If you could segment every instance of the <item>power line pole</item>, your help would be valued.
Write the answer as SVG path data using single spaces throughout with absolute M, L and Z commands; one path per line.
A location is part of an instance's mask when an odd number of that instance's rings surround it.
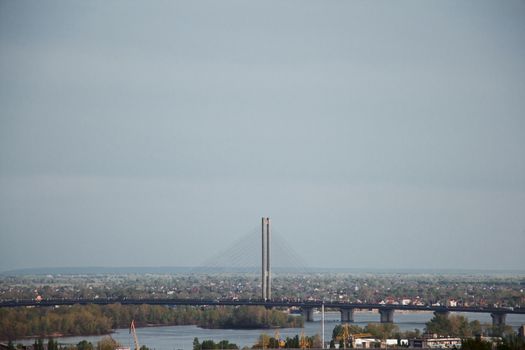
M 321 307 L 321 337 L 322 344 L 321 346 L 323 350 L 325 347 L 325 313 L 324 302 L 323 300 Z

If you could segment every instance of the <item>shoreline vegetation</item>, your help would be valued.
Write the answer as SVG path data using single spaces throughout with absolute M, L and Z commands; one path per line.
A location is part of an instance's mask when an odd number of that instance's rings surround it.
M 444 315 L 435 315 L 426 325 L 426 332 L 461 338 L 461 348 L 467 350 L 489 349 L 502 350 L 523 350 L 525 345 L 522 338 L 510 330 L 501 332 L 497 338 L 491 338 L 484 340 L 477 335 L 482 328 L 478 321 L 469 322 L 467 318 L 457 315 L 450 316 Z M 390 323 L 378 324 L 369 324 L 364 327 L 348 324 L 335 325 L 329 345 L 330 349 L 335 349 L 337 343 L 340 349 L 350 348 L 354 346 L 352 335 L 366 335 L 373 338 L 374 348 L 386 343 L 387 339 L 399 341 L 393 347 L 404 348 L 401 339 L 421 338 L 419 330 L 404 332 L 400 332 L 398 326 Z M 61 344 L 51 336 L 48 338 L 47 349 L 44 345 L 45 337 L 41 336 L 34 339 L 34 345 L 27 346 L 16 344 L 11 340 L 5 345 L 7 350 L 22 350 L 26 349 L 37 350 L 117 350 L 123 346 L 110 336 L 106 336 L 95 343 L 82 340 L 76 344 Z M 322 348 L 329 343 L 322 344 L 319 334 L 305 336 L 303 331 L 299 336 L 281 338 L 277 331 L 274 337 L 261 333 L 256 343 L 250 346 L 245 345 L 242 349 L 277 349 Z M 195 337 L 192 344 L 192 350 L 239 349 L 238 345 L 226 339 L 218 342 L 211 340 L 205 340 L 201 342 Z M 142 345 L 139 350 L 151 350 L 148 346 Z M 150 327 L 156 325 L 145 325 Z
M 105 306 L 95 305 L 75 305 L 70 307 L 48 308 L 24 308 L 0 309 L 0 340 L 28 339 L 42 337 L 75 336 L 106 335 L 111 334 L 115 329 L 128 327 L 133 319 L 137 327 L 176 326 L 181 325 L 195 325 L 202 328 L 217 329 L 300 328 L 304 325 L 304 317 L 290 315 L 280 310 L 268 310 L 263 307 L 251 306 L 210 308 L 184 307 L 169 308 L 164 306 L 150 305 L 132 306 L 128 305 L 113 304 Z
M 62 311 L 63 321 L 80 310 L 90 308 L 89 312 L 85 311 L 78 317 L 85 317 L 93 312 L 107 319 L 111 316 L 121 316 L 118 322 L 125 322 L 128 316 L 133 316 L 137 326 L 146 327 L 162 326 L 167 324 L 143 322 L 154 318 L 166 322 L 174 321 L 176 315 L 183 320 L 198 320 L 201 326 L 211 326 L 215 328 L 225 328 L 242 324 L 241 330 L 249 327 L 274 328 L 282 322 L 286 322 L 286 327 L 290 327 L 290 323 L 298 325 L 303 323 L 302 317 L 292 316 L 282 311 L 253 306 L 200 308 L 191 307 L 175 308 L 142 305 L 138 308 L 120 305 L 113 305 L 111 312 L 102 306 L 91 305 L 78 308 L 72 307 L 54 309 L 30 308 L 14 310 L 23 314 L 18 316 L 32 316 L 29 320 L 36 320 L 51 327 L 53 323 L 48 323 L 49 319 L 55 317 L 57 312 Z M 459 315 L 436 314 L 431 320 L 426 323 L 425 334 L 460 338 L 465 350 L 487 349 L 506 350 L 523 350 L 525 345 L 522 339 L 510 327 L 494 328 L 487 324 L 482 324 L 476 320 L 470 322 L 466 317 Z M 375 345 L 379 346 L 389 339 L 397 340 L 397 347 L 402 347 L 401 339 L 418 339 L 423 336 L 418 329 L 401 332 L 398 326 L 392 323 L 370 323 L 363 327 L 353 324 L 337 324 L 333 329 L 329 347 L 333 349 L 338 344 L 340 349 L 352 347 L 353 343 L 352 335 L 366 335 L 372 338 Z M 122 346 L 110 336 L 98 332 L 93 335 L 106 335 L 95 344 L 82 339 L 78 344 L 62 345 L 55 339 L 66 334 L 56 332 L 51 334 L 34 334 L 34 344 L 28 347 L 21 344 L 14 344 L 13 340 L 20 340 L 8 337 L 7 350 L 115 350 Z M 258 341 L 250 347 L 245 345 L 242 349 L 287 348 L 320 348 L 324 346 L 319 335 L 307 336 L 302 332 L 300 336 L 281 338 L 276 331 L 274 338 L 262 332 Z M 217 343 L 211 339 L 200 342 L 195 336 L 192 350 L 239 349 L 237 345 L 226 339 Z M 5 325 L 6 311 L 0 310 L 0 331 Z M 139 350 L 150 350 L 146 345 L 142 345 Z M 48 338 L 47 348 L 44 347 L 44 338 Z M 491 337 L 485 342 L 481 336 Z M 112 325 L 118 324 L 115 318 Z

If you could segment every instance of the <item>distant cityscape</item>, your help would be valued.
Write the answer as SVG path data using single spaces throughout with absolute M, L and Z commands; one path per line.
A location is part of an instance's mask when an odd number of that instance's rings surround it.
M 520 307 L 525 304 L 525 275 L 491 274 L 450 275 L 446 274 L 397 274 L 385 273 L 380 275 L 369 273 L 356 274 L 348 273 L 313 273 L 306 275 L 275 273 L 273 279 L 273 300 L 286 300 L 292 298 L 303 300 L 316 300 L 387 304 L 498 307 Z M 0 275 L 0 298 L 4 300 L 18 298 L 36 298 L 36 292 L 48 298 L 113 298 L 121 296 L 124 290 L 128 298 L 170 297 L 181 298 L 195 298 L 256 299 L 260 297 L 260 277 L 255 274 L 224 273 L 213 275 L 187 274 L 154 274 L 150 273 L 116 274 L 88 274 L 87 270 L 81 269 L 83 273 L 71 275 L 56 274 L 36 275 Z
M 323 301 L 327 303 L 338 303 L 375 304 L 387 306 L 430 306 L 496 308 L 507 312 L 525 306 L 525 279 L 523 275 L 496 274 L 470 274 L 466 275 L 428 274 L 314 273 L 302 275 L 287 273 L 275 273 L 272 281 L 273 301 L 303 301 L 308 304 Z M 218 274 L 181 273 L 177 274 L 160 273 L 104 274 L 97 270 L 88 273 L 84 268 L 81 274 L 33 274 L 25 275 L 3 274 L 0 278 L 0 302 L 12 300 L 58 301 L 63 300 L 113 300 L 121 304 L 123 300 L 208 300 L 215 301 L 260 300 L 261 281 L 257 274 L 222 273 Z M 332 339 L 326 339 L 326 347 L 352 346 L 356 347 L 393 346 L 428 347 L 443 347 L 460 346 L 464 339 L 477 335 L 488 341 L 497 343 L 495 336 L 518 334 L 520 326 L 504 325 L 498 330 L 493 324 L 468 321 L 463 315 L 442 315 L 437 314 L 418 331 L 400 331 L 394 323 L 361 326 L 353 325 L 347 336 L 342 329 L 335 330 Z M 60 308 L 40 313 L 40 317 L 48 317 L 54 313 L 82 312 L 86 318 L 97 317 L 104 322 L 110 322 L 90 329 L 71 323 L 71 329 L 79 330 L 77 336 L 109 332 L 112 328 L 125 327 L 127 323 L 134 319 L 138 327 L 154 324 L 167 326 L 185 324 L 196 324 L 206 328 L 238 327 L 232 317 L 246 317 L 229 313 L 236 309 L 216 309 L 210 303 L 203 309 L 179 306 L 173 309 L 160 306 L 108 306 L 112 312 L 104 311 L 105 305 L 67 309 Z M 69 334 L 63 329 L 43 329 L 37 325 L 33 333 L 24 333 L 24 328 L 9 327 L 13 319 L 28 317 L 35 318 L 31 314 L 47 307 L 25 310 L 23 316 L 14 309 L 0 309 L 3 339 L 18 339 L 39 334 L 47 338 L 52 334 Z M 240 309 L 252 320 L 254 328 L 279 327 L 298 327 L 294 320 L 309 321 L 312 316 L 304 313 L 301 309 L 276 307 L 272 312 L 292 315 L 298 312 L 306 317 L 284 318 L 273 325 L 265 324 L 265 319 L 256 306 L 247 306 L 255 309 Z M 319 345 L 322 339 L 311 336 L 302 342 Z M 452 324 L 445 327 L 440 317 L 451 320 Z M 453 326 L 454 322 L 465 323 L 464 329 Z M 138 309 L 150 316 L 137 316 Z M 120 324 L 114 321 L 118 309 Z M 272 318 L 276 323 L 280 316 L 276 313 Z M 264 347 L 275 341 L 269 337 Z M 394 342 L 394 336 L 404 341 Z M 345 322 L 354 322 L 352 317 Z

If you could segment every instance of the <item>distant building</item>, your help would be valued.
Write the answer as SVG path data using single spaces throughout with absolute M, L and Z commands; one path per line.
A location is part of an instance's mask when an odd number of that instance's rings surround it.
M 398 339 L 386 339 L 384 343 L 387 347 L 397 346 L 398 344 Z M 401 345 L 403 345 L 403 340 L 400 340 Z M 405 344 L 408 345 L 408 342 Z
M 391 296 L 385 298 L 385 304 L 399 304 L 395 298 Z
M 458 304 L 457 300 L 453 299 L 448 299 L 447 304 L 447 306 L 452 307 L 457 307 L 458 305 Z
M 408 298 L 403 298 L 401 301 L 401 305 L 410 305 L 412 302 L 412 300 Z
M 412 300 L 412 305 L 423 306 L 426 304 L 419 298 L 419 296 L 417 297 L 416 298 Z
M 380 347 L 381 343 L 381 341 L 377 339 L 373 338 L 357 338 L 359 339 L 354 339 L 353 344 L 352 344 L 354 348 L 364 348 L 366 349 L 371 348 L 375 348 Z
M 426 335 L 422 338 L 410 339 L 409 342 L 409 347 L 418 348 L 454 348 L 452 347 L 461 348 L 461 338 L 443 337 L 439 337 L 435 334 L 430 335 Z

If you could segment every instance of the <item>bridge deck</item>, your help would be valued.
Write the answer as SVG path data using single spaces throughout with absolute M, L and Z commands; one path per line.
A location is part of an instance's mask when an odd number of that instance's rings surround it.
M 117 304 L 128 305 L 139 305 L 143 304 L 156 305 L 169 305 L 174 306 L 178 305 L 197 306 L 244 306 L 287 307 L 314 308 L 320 308 L 324 304 L 325 308 L 338 309 L 383 309 L 396 310 L 419 311 L 450 312 L 463 312 L 486 313 L 509 314 L 525 314 L 525 308 L 502 308 L 462 307 L 433 306 L 417 305 L 384 304 L 332 302 L 314 301 L 296 301 L 282 300 L 284 301 L 273 300 L 267 301 L 255 299 L 241 299 L 237 300 L 231 299 L 139 299 L 117 298 L 102 299 L 44 299 L 40 301 L 34 300 L 6 300 L 0 301 L 0 307 L 19 307 L 32 306 L 39 307 L 52 306 L 73 305 L 77 304 L 84 305 L 90 304 L 101 305 Z

